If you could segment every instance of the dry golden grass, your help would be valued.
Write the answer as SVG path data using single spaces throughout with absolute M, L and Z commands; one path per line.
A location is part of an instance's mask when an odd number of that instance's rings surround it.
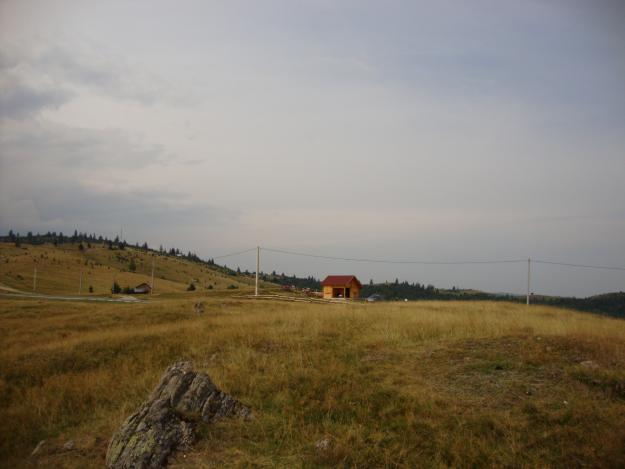
M 49 244 L 41 245 L 23 245 L 19 248 L 9 243 L 0 243 L 0 283 L 23 291 L 32 291 L 33 285 L 34 268 L 37 268 L 37 292 L 49 294 L 78 294 L 80 276 L 83 272 L 82 294 L 89 295 L 89 286 L 93 287 L 95 295 L 110 294 L 112 285 L 115 280 L 122 288 L 128 286 L 133 287 L 144 282 L 150 283 L 152 262 L 155 261 L 155 293 L 171 293 L 184 292 L 192 281 L 199 290 L 205 290 L 210 284 L 213 289 L 222 290 L 232 284 L 249 289 L 252 279 L 242 277 L 234 278 L 180 258 L 156 255 L 132 248 L 109 250 L 104 244 L 93 244 L 90 249 L 83 243 L 85 249 L 80 251 L 77 244 L 65 244 L 55 247 Z M 131 256 L 136 264 L 136 272 L 130 272 L 129 268 Z
M 169 363 L 190 358 L 221 387 L 255 409 L 252 422 L 226 421 L 200 430 L 201 437 L 191 453 L 177 455 L 174 467 L 561 467 L 624 467 L 625 459 L 625 322 L 546 307 L 534 307 L 498 302 L 432 302 L 326 305 L 246 300 L 216 294 L 205 298 L 206 314 L 194 315 L 192 305 L 199 297 L 130 305 L 45 302 L 29 300 L 0 300 L 0 326 L 4 333 L 0 345 L 1 459 L 5 466 L 97 467 L 103 464 L 107 441 L 115 429 L 143 401 Z M 41 439 L 48 439 L 48 449 L 38 460 L 27 457 Z M 331 442 L 328 451 L 315 450 L 315 443 L 325 437 Z M 71 438 L 76 442 L 76 450 L 61 451 L 62 443 Z M 589 370 L 579 364 L 592 359 L 599 367 Z

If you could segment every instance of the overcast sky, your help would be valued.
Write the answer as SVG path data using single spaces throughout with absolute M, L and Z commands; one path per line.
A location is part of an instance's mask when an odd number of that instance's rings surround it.
M 446 261 L 533 258 L 573 263 L 625 266 L 625 5 L 618 1 L 333 1 L 112 1 L 1 1 L 0 6 L 0 231 L 88 231 L 115 237 L 122 228 L 127 241 L 178 247 L 208 257 L 257 246 L 349 257 Z M 364 281 L 404 279 L 446 287 L 456 286 L 522 293 L 525 289 L 526 265 L 440 267 L 330 262 L 265 253 L 262 270 L 315 275 L 355 273 Z M 532 290 L 538 293 L 583 295 L 625 289 L 625 272 L 584 270 L 536 265 Z M 224 263 L 254 270 L 254 254 L 225 259 Z

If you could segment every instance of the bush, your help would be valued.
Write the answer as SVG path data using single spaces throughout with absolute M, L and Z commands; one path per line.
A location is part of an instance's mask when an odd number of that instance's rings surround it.
M 93 293 L 94 291 L 93 286 L 89 286 L 89 293 Z
M 117 294 L 121 293 L 122 290 L 119 284 L 115 281 L 112 286 L 111 291 L 113 294 Z
M 191 282 L 187 288 L 187 291 L 195 291 L 196 289 L 195 285 L 192 283 Z
M 238 289 L 238 286 L 233 284 L 231 284 L 226 288 L 231 289 Z
M 209 284 L 207 287 L 207 289 L 212 290 L 213 289 L 213 285 Z
M 133 257 L 132 259 L 131 257 L 130 262 L 128 268 L 129 271 L 131 272 L 135 272 L 136 270 L 136 264 Z

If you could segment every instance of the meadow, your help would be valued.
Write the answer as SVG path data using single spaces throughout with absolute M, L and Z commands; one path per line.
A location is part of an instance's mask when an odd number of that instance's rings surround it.
M 219 387 L 253 408 L 252 421 L 225 420 L 200 429 L 200 438 L 190 452 L 178 453 L 171 465 L 178 468 L 242 467 L 625 467 L 625 321 L 552 308 L 499 302 L 417 302 L 358 304 L 312 304 L 245 299 L 224 292 L 197 293 L 157 298 L 143 304 L 95 304 L 0 298 L 0 442 L 0 459 L 3 467 L 102 467 L 109 437 L 147 396 L 167 366 L 178 360 L 192 360 L 197 368 L 208 373 Z M 45 448 L 37 458 L 28 457 L 38 442 L 45 439 Z M 203 300 L 206 311 L 198 316 L 192 305 Z M 75 441 L 73 450 L 62 449 L 67 440 Z M 324 439 L 327 445 L 320 449 L 315 445 Z
M 122 287 L 133 287 L 141 283 L 151 284 L 152 265 L 154 265 L 155 293 L 177 293 L 184 292 L 192 282 L 200 290 L 222 290 L 230 287 L 249 288 L 253 281 L 252 277 L 236 276 L 229 276 L 209 267 L 171 256 L 161 255 L 154 251 L 145 251 L 131 247 L 121 250 L 116 248 L 112 250 L 102 243 L 96 243 L 89 245 L 82 243 L 83 249 L 79 248 L 80 244 L 67 243 L 56 246 L 49 244 L 16 246 L 12 243 L 0 243 L 0 283 L 22 291 L 33 291 L 35 268 L 37 273 L 36 292 L 47 294 L 62 294 L 109 295 L 114 281 Z M 134 264 L 134 272 L 130 268 L 131 260 Z

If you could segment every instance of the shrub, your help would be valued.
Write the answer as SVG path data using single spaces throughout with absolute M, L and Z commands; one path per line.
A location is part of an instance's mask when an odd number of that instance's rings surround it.
M 238 289 L 238 286 L 233 284 L 231 284 L 226 288 L 231 289 Z
M 191 282 L 187 288 L 187 291 L 195 291 L 196 289 L 195 285 L 192 283 Z
M 111 291 L 113 294 L 117 294 L 121 293 L 122 290 L 119 284 L 115 281 L 112 286 Z

